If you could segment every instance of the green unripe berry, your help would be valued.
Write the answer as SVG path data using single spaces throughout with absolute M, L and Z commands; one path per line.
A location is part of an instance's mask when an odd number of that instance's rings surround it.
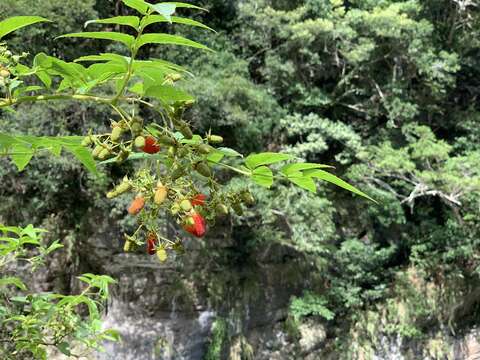
M 221 203 L 219 203 L 215 208 L 215 212 L 218 217 L 222 218 L 228 215 L 229 214 L 229 210 L 227 206 Z
M 119 126 L 114 126 L 110 137 L 112 142 L 116 142 L 121 138 L 123 131 L 123 129 Z
M 186 139 L 192 139 L 193 137 L 193 133 L 189 126 L 183 126 L 179 128 L 179 130 Z
M 119 195 L 124 193 L 130 190 L 132 186 L 128 180 L 125 180 L 115 188 L 115 190 Z
M 251 206 L 255 205 L 255 199 L 251 193 L 247 191 L 241 194 L 241 197 L 243 201 L 246 205 Z
M 119 164 L 123 163 L 126 159 L 127 160 L 130 154 L 130 152 L 125 150 L 123 150 L 117 155 L 116 159 L 116 163 Z
M 145 145 L 146 140 L 145 139 L 143 136 L 138 136 L 137 138 L 136 136 L 134 143 L 135 147 L 140 149 L 144 147 Z
M 213 150 L 212 147 L 206 144 L 200 144 L 197 149 L 199 153 L 204 154 L 208 154 Z
M 172 214 L 172 215 L 176 215 L 181 209 L 179 204 L 178 203 L 174 203 L 171 207 L 170 210 Z
M 168 150 L 168 156 L 173 158 L 174 156 L 175 158 L 176 152 L 176 147 L 172 146 L 170 146 Z
M 223 143 L 224 140 L 222 136 L 216 135 L 209 135 L 207 138 L 208 142 L 214 144 L 219 144 Z
M 116 193 L 118 192 L 114 190 L 109 192 L 106 195 L 107 198 L 110 199 L 117 197 L 120 194 Z
M 142 133 L 143 129 L 143 125 L 141 123 L 137 122 L 133 122 L 131 125 L 131 130 L 134 135 L 140 135 Z
M 1 70 L 0 71 L 0 77 L 4 78 L 8 78 L 10 76 L 10 72 L 8 70 L 4 69 L 3 69 Z
M 90 136 L 86 136 L 82 141 L 81 145 L 85 147 L 86 147 L 90 146 L 93 142 L 92 137 Z
M 185 147 L 180 148 L 177 152 L 177 155 L 181 158 L 185 157 L 188 153 L 188 149 Z
M 159 137 L 157 141 L 163 144 L 168 145 L 175 145 L 176 143 L 175 139 L 172 138 L 166 135 L 163 135 Z
M 172 170 L 171 175 L 172 180 L 174 181 L 178 179 L 184 175 L 184 169 L 180 167 L 177 167 Z
M 185 199 L 181 201 L 180 204 L 181 209 L 187 212 L 193 209 L 192 205 L 190 201 L 186 199 Z
M 244 212 L 242 207 L 240 203 L 233 203 L 232 206 L 233 209 L 238 216 L 242 216 Z
M 99 145 L 98 145 L 93 149 L 92 153 L 92 157 L 97 158 L 98 158 L 100 154 L 104 148 L 103 146 Z
M 211 177 L 212 175 L 211 169 L 210 168 L 208 164 L 204 161 L 203 161 L 196 164 L 195 169 L 200 175 L 207 177 Z
M 103 148 L 98 155 L 98 159 L 101 160 L 105 160 L 109 157 L 111 153 L 110 149 L 106 148 Z

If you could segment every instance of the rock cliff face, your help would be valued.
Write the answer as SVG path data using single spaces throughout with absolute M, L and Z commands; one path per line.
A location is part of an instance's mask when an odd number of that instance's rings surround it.
M 475 328 L 455 337 L 449 334 L 449 328 L 433 332 L 430 339 L 415 342 L 392 336 L 379 335 L 370 351 L 350 351 L 339 353 L 334 345 L 333 330 L 317 319 L 310 319 L 301 324 L 293 337 L 285 323 L 291 296 L 299 295 L 309 287 L 309 275 L 312 270 L 305 258 L 289 247 L 277 245 L 247 247 L 243 241 L 244 235 L 227 223 L 205 240 L 190 239 L 186 243 L 186 253 L 162 264 L 142 252 L 131 254 L 121 253 L 122 239 L 119 229 L 105 224 L 96 224 L 95 231 L 79 246 L 81 254 L 75 266 L 58 258 L 51 265 L 49 271 L 39 283 L 45 283 L 45 278 L 55 279 L 55 287 L 69 288 L 75 292 L 76 283 L 68 275 L 73 267 L 77 273 L 89 271 L 111 275 L 118 280 L 105 315 L 105 327 L 119 329 L 123 342 L 106 344 L 106 353 L 97 354 L 98 360 L 178 360 L 250 359 L 267 360 L 299 359 L 418 360 L 469 360 L 480 359 L 479 334 Z

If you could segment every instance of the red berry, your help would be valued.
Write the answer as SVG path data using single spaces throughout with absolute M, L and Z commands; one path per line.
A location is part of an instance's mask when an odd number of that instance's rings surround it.
M 191 204 L 194 206 L 203 206 L 205 205 L 205 201 L 207 197 L 206 195 L 202 194 L 196 194 L 191 200 Z
M 184 229 L 188 232 L 197 237 L 202 237 L 205 235 L 206 231 L 206 223 L 204 218 L 199 213 L 195 212 L 191 215 L 191 220 L 193 220 L 193 225 L 187 224 L 184 225 Z
M 132 215 L 136 215 L 137 214 L 142 210 L 145 205 L 145 199 L 141 196 L 137 196 L 132 202 L 129 208 L 128 209 L 128 213 Z
M 152 154 L 158 153 L 160 151 L 160 147 L 158 144 L 156 139 L 152 136 L 147 136 L 145 139 L 145 144 L 142 149 L 145 153 Z
M 153 233 L 149 233 L 147 239 L 146 243 L 147 247 L 147 253 L 150 255 L 154 255 L 156 252 L 156 243 L 158 239 L 155 233 L 151 232 Z

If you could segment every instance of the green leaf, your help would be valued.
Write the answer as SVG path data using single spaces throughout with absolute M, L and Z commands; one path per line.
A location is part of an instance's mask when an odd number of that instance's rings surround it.
M 176 9 L 176 5 L 172 3 L 160 3 L 156 4 L 151 4 L 149 5 L 151 9 L 155 11 L 164 17 L 167 21 L 171 23 L 171 15 L 173 15 L 174 14 Z
M 295 163 L 291 164 L 288 164 L 284 166 L 280 169 L 280 172 L 288 176 L 291 173 L 295 173 L 299 171 L 313 169 L 329 168 L 333 168 L 332 166 L 314 163 Z
M 308 170 L 304 172 L 305 176 L 316 178 L 332 183 L 349 191 L 356 194 L 366 198 L 376 203 L 378 202 L 369 196 L 343 180 L 337 177 L 332 174 L 323 170 L 315 169 L 313 170 Z
M 81 145 L 64 143 L 65 144 L 63 144 L 67 151 L 74 155 L 90 172 L 97 174 L 97 171 L 95 162 L 89 150 Z
M 147 88 L 145 92 L 145 96 L 149 97 L 153 97 L 162 101 L 166 103 L 181 102 L 194 100 L 193 96 L 192 96 L 180 89 L 170 85 L 161 85 L 159 86 L 154 86 Z
M 90 61 L 99 62 L 105 61 L 103 62 L 114 62 L 122 64 L 126 66 L 128 65 L 130 58 L 122 56 L 117 54 L 111 53 L 101 53 L 103 54 L 95 55 L 83 56 L 74 60 L 74 62 L 86 62 Z
M 135 39 L 133 36 L 121 33 L 115 32 L 82 32 L 78 33 L 73 33 L 62 35 L 56 38 L 83 38 L 96 39 L 109 40 L 123 43 L 129 47 L 133 44 Z
M 175 23 L 192 26 L 198 27 L 209 30 L 214 32 L 216 31 L 207 26 L 200 22 L 187 18 L 172 16 L 170 17 L 170 21 L 167 20 L 164 16 L 160 15 L 151 15 L 147 17 L 145 17 L 142 21 L 142 26 L 144 26 L 145 27 L 155 23 L 168 22 Z
M 266 187 L 268 188 L 272 186 L 273 182 L 273 174 L 271 170 L 267 167 L 265 166 L 261 166 L 253 170 L 252 175 L 252 180 L 261 186 Z
M 147 44 L 157 44 L 174 45 L 187 46 L 201 49 L 209 51 L 213 51 L 206 46 L 196 42 L 180 36 L 173 35 L 161 33 L 153 33 L 149 34 L 145 34 L 141 36 L 137 40 L 136 45 L 138 49 Z
M 225 155 L 221 152 L 217 151 L 213 151 L 206 157 L 207 161 L 217 164 L 218 163 L 223 159 Z
M 293 172 L 288 175 L 287 178 L 289 181 L 296 185 L 313 193 L 316 193 L 317 189 L 316 190 L 316 185 L 314 181 L 311 177 L 306 176 L 299 171 L 297 172 Z
M 121 340 L 121 336 L 119 332 L 116 330 L 112 329 L 108 329 L 103 333 L 103 337 L 107 340 L 115 342 L 117 342 Z
M 5 278 L 0 278 L 0 287 L 2 287 L 12 285 L 16 286 L 17 288 L 21 290 L 26 291 L 27 289 L 26 285 L 18 278 L 16 277 L 3 277 Z
M 90 20 L 86 22 L 84 26 L 86 27 L 91 24 L 93 23 L 104 24 L 112 24 L 129 26 L 137 30 L 139 26 L 140 22 L 140 18 L 136 16 L 119 16 L 115 17 L 103 19 Z
M 246 166 L 250 169 L 253 169 L 261 165 L 266 165 L 288 160 L 293 158 L 293 156 L 288 154 L 275 153 L 271 152 L 264 152 L 266 153 L 252 154 L 247 157 L 245 161 Z
M 149 4 L 142 0 L 122 0 L 125 5 L 136 10 L 141 13 L 141 14 L 146 15 L 149 8 Z
M 43 22 L 48 22 L 50 21 L 42 17 L 36 16 L 17 16 L 15 17 L 11 17 L 4 20 L 0 22 L 0 39 L 1 39 L 8 34 L 23 27 L 31 25 L 36 23 Z
M 30 147 L 26 145 L 19 143 L 16 144 L 12 146 L 11 158 L 13 162 L 17 167 L 19 171 L 23 171 L 28 164 L 31 160 L 33 156 L 35 151 Z
M 214 149 L 219 152 L 220 152 L 229 157 L 243 157 L 243 155 L 235 150 L 227 147 L 221 147 Z
M 70 344 L 66 342 L 62 342 L 57 345 L 58 350 L 63 354 L 67 356 L 71 356 L 70 345 Z
M 192 4 L 181 2 L 164 2 L 161 4 L 172 4 L 176 6 L 178 8 L 189 8 L 201 10 L 206 11 L 208 11 L 204 8 L 202 8 L 198 6 Z

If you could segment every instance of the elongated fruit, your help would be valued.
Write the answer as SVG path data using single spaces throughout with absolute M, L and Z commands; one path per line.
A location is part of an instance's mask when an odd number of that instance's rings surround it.
M 145 205 L 145 199 L 141 196 L 137 196 L 132 202 L 129 208 L 128 209 L 128 213 L 132 215 L 136 215 L 137 214 L 142 210 Z
M 155 233 L 151 232 L 152 233 L 149 233 L 146 241 L 147 251 L 148 254 L 150 255 L 154 255 L 156 252 L 156 244 L 158 240 L 157 236 Z
M 145 144 L 143 148 L 142 149 L 145 153 L 152 154 L 158 153 L 160 151 L 160 147 L 158 144 L 156 139 L 152 136 L 147 136 L 145 139 Z
M 193 214 L 188 218 L 187 219 L 185 224 L 184 225 L 184 229 L 191 234 L 197 237 L 202 237 L 205 235 L 206 231 L 206 223 L 204 218 L 199 213 L 195 212 L 193 212 Z
M 197 194 L 190 201 L 193 206 L 203 206 L 205 205 L 205 201 L 207 197 L 205 194 Z
M 197 163 L 195 169 L 198 173 L 206 177 L 211 177 L 212 175 L 211 169 L 210 169 L 209 165 L 205 162 L 199 162 L 201 163 Z
M 158 185 L 160 186 L 157 186 L 154 197 L 154 202 L 156 205 L 160 205 L 166 200 L 168 193 L 168 191 L 166 187 L 162 185 Z

